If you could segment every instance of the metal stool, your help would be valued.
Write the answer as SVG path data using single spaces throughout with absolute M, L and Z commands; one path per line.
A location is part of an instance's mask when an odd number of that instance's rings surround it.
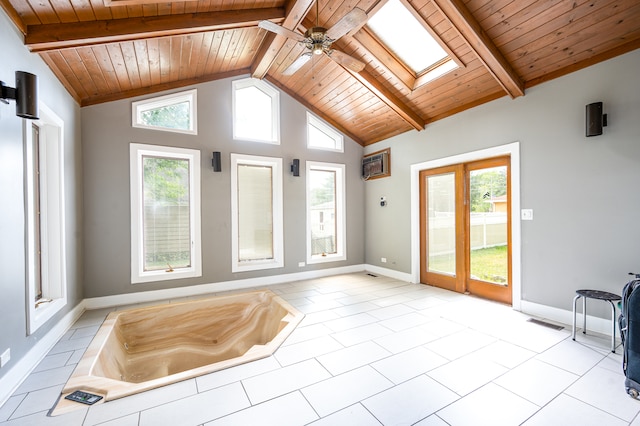
M 615 354 L 615 340 L 616 330 L 615 307 L 613 302 L 621 300 L 621 297 L 615 294 L 603 291 L 595 290 L 588 290 L 583 289 L 577 290 L 573 302 L 573 325 L 572 338 L 575 342 L 576 326 L 576 306 L 578 299 L 583 298 L 583 333 L 586 334 L 586 302 L 587 298 L 602 300 L 609 302 L 611 306 L 612 316 L 612 334 L 611 351 Z

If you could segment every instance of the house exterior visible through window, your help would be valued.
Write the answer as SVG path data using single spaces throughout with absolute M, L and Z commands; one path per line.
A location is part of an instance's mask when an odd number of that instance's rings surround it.
M 64 171 L 63 141 L 64 123 L 56 114 L 44 105 L 39 104 L 40 120 L 30 121 L 25 134 L 25 158 L 26 210 L 25 220 L 26 228 L 27 300 L 28 334 L 33 333 L 67 304 L 66 285 L 66 269 Z
M 262 157 L 237 154 L 231 154 L 232 241 L 232 272 L 236 272 L 283 267 L 283 223 L 282 158 Z
M 276 144 L 280 144 L 279 113 L 279 92 L 264 81 L 251 78 L 232 81 L 233 125 L 233 139 Z
M 173 132 L 192 134 L 197 134 L 197 90 L 191 90 L 138 101 L 132 103 L 132 123 L 133 127 L 152 129 Z
M 131 144 L 131 178 L 132 256 L 132 282 L 135 283 L 201 276 L 200 241 L 200 160 L 199 151 L 195 150 L 136 144 Z
M 312 114 L 307 111 L 307 147 L 314 149 L 318 149 L 342 152 L 344 151 L 343 144 L 343 136 L 338 132 Z
M 345 195 L 345 185 L 344 176 L 346 167 L 342 164 L 312 162 L 308 161 L 306 165 L 307 187 L 307 263 L 316 263 L 342 260 L 346 260 Z
M 449 48 L 439 39 L 435 33 L 406 0 L 387 0 L 368 20 L 365 28 L 372 32 L 377 40 L 401 63 L 409 70 L 412 77 L 408 80 L 402 76 L 398 75 L 412 90 L 437 78 L 462 65 Z M 403 25 L 396 25 L 399 21 Z

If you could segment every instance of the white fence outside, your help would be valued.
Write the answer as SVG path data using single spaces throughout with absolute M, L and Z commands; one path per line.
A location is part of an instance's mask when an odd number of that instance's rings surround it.
M 507 214 L 503 212 L 494 213 L 488 212 L 486 213 L 471 213 L 470 233 L 471 250 L 507 245 Z M 455 246 L 455 216 L 452 214 L 435 213 L 437 215 L 429 217 L 429 230 L 428 234 L 429 242 L 429 250 L 430 256 L 434 256 L 446 254 L 454 252 Z

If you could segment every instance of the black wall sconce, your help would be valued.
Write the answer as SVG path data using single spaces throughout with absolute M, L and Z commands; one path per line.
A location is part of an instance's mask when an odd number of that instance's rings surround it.
M 300 160 L 298 159 L 294 159 L 291 165 L 291 172 L 293 175 L 294 176 L 299 177 L 300 175 Z
M 603 134 L 603 127 L 607 126 L 607 114 L 603 114 L 603 102 L 597 102 L 586 105 L 586 136 L 588 137 L 595 136 Z
M 213 154 L 212 163 L 213 171 L 216 172 L 221 172 L 221 153 L 217 151 L 214 151 Z
M 0 81 L 0 101 L 8 105 L 10 99 L 16 101 L 16 115 L 23 118 L 38 120 L 38 108 L 37 93 L 38 89 L 37 76 L 28 72 L 20 71 L 16 71 L 15 76 L 16 88 L 6 86 L 4 82 Z

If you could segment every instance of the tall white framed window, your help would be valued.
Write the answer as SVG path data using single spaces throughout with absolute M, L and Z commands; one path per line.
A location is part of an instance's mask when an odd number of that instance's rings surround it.
M 344 164 L 329 163 L 306 161 L 307 190 L 307 264 L 346 260 L 346 213 L 345 168 Z
M 131 282 L 136 283 L 196 277 L 202 276 L 201 245 L 200 187 L 200 154 L 199 150 L 131 143 L 130 148 L 131 239 Z
M 232 210 L 232 272 L 239 272 L 284 267 L 283 219 L 283 186 L 282 159 L 238 154 L 231 154 L 231 188 Z
M 233 139 L 267 143 L 280 145 L 279 91 L 260 79 L 248 78 L 232 81 Z
M 330 126 L 309 112 L 307 112 L 307 144 L 308 148 L 340 152 L 344 152 L 343 141 L 343 136 Z
M 35 121 L 24 120 L 25 149 L 26 216 L 27 266 L 27 299 L 28 333 L 32 334 L 67 304 L 65 225 L 64 164 L 64 121 L 45 105 L 41 103 L 39 107 L 40 119 Z
M 132 126 L 134 127 L 166 131 L 197 135 L 197 89 L 190 90 L 157 97 L 137 101 L 132 103 Z

